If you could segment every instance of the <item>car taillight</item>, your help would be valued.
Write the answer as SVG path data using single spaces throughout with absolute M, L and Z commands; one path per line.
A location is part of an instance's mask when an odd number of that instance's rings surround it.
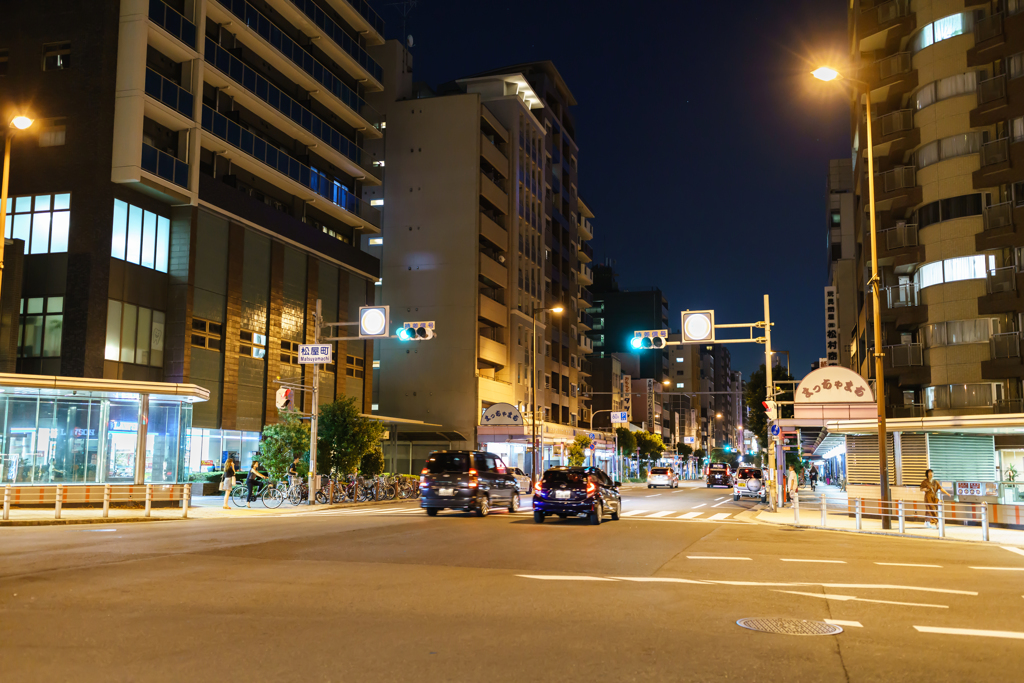
M 421 477 L 422 475 L 426 475 L 429 473 L 429 469 L 427 468 L 423 468 L 421 472 Z
M 587 483 L 586 492 L 588 496 L 594 494 L 597 490 L 597 484 L 591 481 Z
M 536 496 L 544 497 L 547 493 L 540 487 L 539 483 L 534 489 L 533 494 Z
M 469 476 L 469 480 L 468 485 L 471 489 L 477 487 L 478 483 L 477 478 L 478 472 L 474 469 L 470 469 L 468 472 Z

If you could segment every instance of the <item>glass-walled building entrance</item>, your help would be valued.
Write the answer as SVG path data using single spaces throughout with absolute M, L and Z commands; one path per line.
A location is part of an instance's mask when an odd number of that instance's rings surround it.
M 0 484 L 27 485 L 128 483 L 173 483 L 181 480 L 194 402 L 208 400 L 208 391 L 192 385 L 4 374 L 0 375 Z

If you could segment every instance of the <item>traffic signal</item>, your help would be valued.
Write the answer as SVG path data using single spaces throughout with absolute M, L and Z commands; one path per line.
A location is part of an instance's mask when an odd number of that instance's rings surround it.
M 715 341 L 714 310 L 704 311 L 686 311 L 682 312 L 681 340 L 685 343 Z
M 280 387 L 276 393 L 276 405 L 279 410 L 284 411 L 292 408 L 294 404 L 294 397 L 293 390 L 285 387 Z
M 762 401 L 762 405 L 766 413 L 766 416 L 769 421 L 774 421 L 778 419 L 778 408 L 776 402 L 772 401 Z
M 410 322 L 404 323 L 403 327 L 398 330 L 397 334 L 400 340 L 405 341 L 420 341 L 432 339 L 435 335 L 435 321 L 425 321 L 423 322 Z
M 364 338 L 385 338 L 389 336 L 389 306 L 362 306 L 359 310 L 359 337 Z
M 668 339 L 668 330 L 657 330 L 635 331 L 634 336 L 630 342 L 632 348 L 638 350 L 643 350 L 652 348 L 661 349 L 667 345 Z

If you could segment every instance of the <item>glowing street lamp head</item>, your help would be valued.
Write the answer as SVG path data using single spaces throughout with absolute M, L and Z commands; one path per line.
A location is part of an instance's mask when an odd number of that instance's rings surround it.
M 559 314 L 563 312 L 564 308 L 563 307 L 559 305 L 551 308 L 550 311 L 553 313 Z
M 810 73 L 816 78 L 823 81 L 833 81 L 841 75 L 836 70 L 823 66 Z
M 24 130 L 30 127 L 34 122 L 34 120 L 25 116 L 20 116 L 20 115 L 13 118 L 11 122 L 11 126 L 20 130 Z

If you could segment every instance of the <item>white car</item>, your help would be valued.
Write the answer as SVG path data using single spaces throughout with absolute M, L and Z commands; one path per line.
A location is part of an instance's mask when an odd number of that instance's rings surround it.
M 670 488 L 678 488 L 678 477 L 672 468 L 655 467 L 651 469 L 647 476 L 646 482 L 648 489 L 663 486 Z
M 761 503 L 766 502 L 767 490 L 764 481 L 763 473 L 761 469 L 752 467 L 739 467 L 733 481 L 733 501 L 739 501 L 741 497 L 750 497 L 758 499 Z
M 508 473 L 512 475 L 516 480 L 517 490 L 524 495 L 532 492 L 532 479 L 527 475 L 518 467 L 508 468 Z

